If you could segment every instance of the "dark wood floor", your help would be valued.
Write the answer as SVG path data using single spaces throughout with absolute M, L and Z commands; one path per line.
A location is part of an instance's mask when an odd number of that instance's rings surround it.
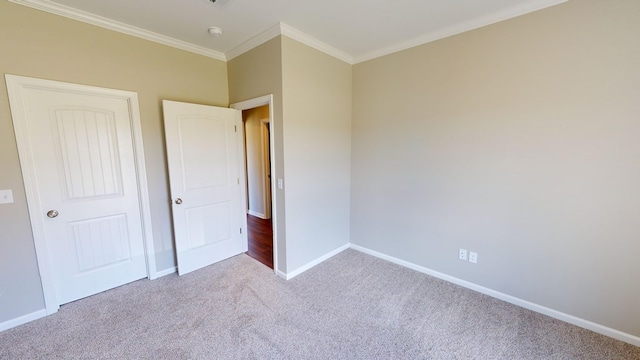
M 247 215 L 248 235 L 248 248 L 247 255 L 253 258 L 267 266 L 273 269 L 273 235 L 271 219 L 262 219 L 251 215 Z

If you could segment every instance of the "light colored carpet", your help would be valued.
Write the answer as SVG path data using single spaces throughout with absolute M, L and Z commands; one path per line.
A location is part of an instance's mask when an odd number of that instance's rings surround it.
M 154 281 L 142 280 L 63 306 L 57 314 L 0 333 L 0 359 L 599 359 L 640 359 L 640 348 L 597 334 L 352 250 L 347 250 L 290 281 L 278 279 L 271 270 L 245 255 L 240 255 L 182 277 L 172 275 Z

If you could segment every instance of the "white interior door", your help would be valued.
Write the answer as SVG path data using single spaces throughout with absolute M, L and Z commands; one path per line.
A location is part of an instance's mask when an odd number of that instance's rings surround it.
M 246 251 L 247 246 L 241 234 L 241 212 L 240 163 L 237 129 L 241 124 L 241 112 L 237 110 L 170 101 L 163 100 L 165 132 L 170 183 L 173 207 L 173 222 L 179 275 L 184 274 Z
M 147 276 L 146 263 L 131 121 L 133 108 L 127 98 L 92 94 L 48 87 L 52 82 L 43 81 L 45 85 L 31 87 L 25 86 L 11 96 L 11 106 L 19 142 L 22 167 L 33 175 L 35 184 L 29 204 L 32 221 L 43 224 L 44 234 L 38 234 L 34 229 L 34 236 L 44 237 L 58 306 Z

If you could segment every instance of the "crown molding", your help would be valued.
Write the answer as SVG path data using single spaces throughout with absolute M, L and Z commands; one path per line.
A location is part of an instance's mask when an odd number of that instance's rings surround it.
M 564 3 L 570 0 L 546 0 L 515 7 L 470 20 L 447 28 L 425 34 L 421 36 L 378 50 L 354 57 L 301 31 L 281 22 L 253 37 L 236 47 L 224 53 L 150 31 L 56 3 L 50 0 L 7 0 L 10 2 L 80 21 L 147 40 L 223 61 L 228 61 L 280 35 L 286 36 L 347 63 L 353 65 L 455 35 L 559 4 Z
M 122 33 L 154 42 L 223 61 L 227 60 L 225 54 L 200 46 L 170 37 L 126 24 L 110 19 L 53 2 L 49 0 L 7 0 L 10 2 L 76 20 Z
M 54 2 L 50 0 L 8 0 L 9 2 L 54 14 L 140 38 L 205 56 L 223 61 L 228 61 L 280 35 L 286 36 L 350 64 L 353 64 L 353 58 L 349 55 L 290 26 L 281 22 L 244 42 L 226 53 L 220 52 L 187 42 L 140 28 Z
M 271 27 L 259 34 L 251 38 L 234 48 L 226 52 L 226 59 L 230 60 L 241 55 L 250 50 L 261 45 L 270 40 L 280 35 L 281 36 L 280 23 Z
M 354 64 L 354 60 L 352 56 L 327 44 L 288 25 L 281 22 L 280 27 L 281 34 L 297 41 L 342 61 L 352 65 Z
M 353 64 L 353 59 L 350 55 L 335 48 L 288 25 L 282 22 L 281 22 L 251 38 L 235 48 L 227 52 L 226 55 L 228 61 L 280 35 L 288 37 L 315 49 L 349 64 Z
M 528 4 L 492 13 L 482 17 L 477 18 L 440 30 L 428 33 L 412 39 L 398 43 L 392 46 L 371 52 L 365 54 L 354 58 L 354 64 L 360 63 L 397 52 L 435 41 L 496 23 L 549 7 L 570 1 L 568 0 L 547 0 L 545 1 L 539 1 L 534 4 Z

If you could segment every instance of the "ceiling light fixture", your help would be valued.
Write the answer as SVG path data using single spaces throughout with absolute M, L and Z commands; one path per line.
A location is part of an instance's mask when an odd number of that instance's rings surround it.
M 208 28 L 208 33 L 213 36 L 218 37 L 219 37 L 223 34 L 223 30 L 222 29 L 218 27 L 213 26 Z

